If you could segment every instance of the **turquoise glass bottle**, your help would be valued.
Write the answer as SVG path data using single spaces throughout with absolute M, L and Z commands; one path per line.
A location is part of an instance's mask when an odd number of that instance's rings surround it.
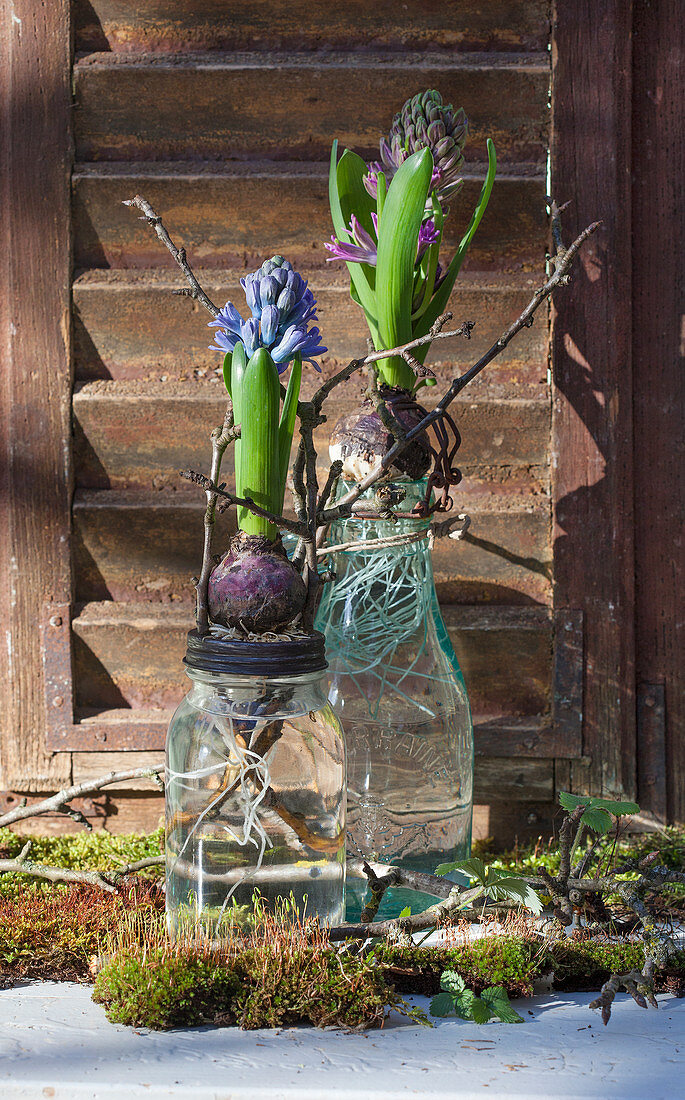
M 315 625 L 325 635 L 330 677 L 329 698 L 343 725 L 348 749 L 348 858 L 356 855 L 421 871 L 433 872 L 439 863 L 467 857 L 470 852 L 473 778 L 473 729 L 465 684 L 438 605 L 433 576 L 428 519 L 408 515 L 425 493 L 426 481 L 396 483 L 405 494 L 400 509 L 406 516 L 395 521 L 357 516 L 333 524 L 327 539 L 332 551 L 327 560 L 336 577 L 326 585 Z M 395 916 L 409 903 L 416 912 L 434 899 L 397 889 L 386 892 L 381 915 Z M 358 912 L 365 889 L 364 880 L 347 878 L 348 920 Z M 361 499 L 360 505 L 370 510 L 372 501 Z

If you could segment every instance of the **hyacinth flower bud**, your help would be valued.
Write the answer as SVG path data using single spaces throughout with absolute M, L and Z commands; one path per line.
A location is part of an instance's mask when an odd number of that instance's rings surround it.
M 296 302 L 296 296 L 293 290 L 287 287 L 285 287 L 281 292 L 277 300 L 277 305 L 278 309 L 283 316 L 287 316 L 295 306 Z
M 260 345 L 259 338 L 259 324 L 255 319 L 250 318 L 241 325 L 240 334 L 241 341 L 249 358 Z
M 277 280 L 271 275 L 261 277 L 259 285 L 259 290 L 262 308 L 268 304 L 275 304 L 277 298 L 281 288 L 280 288 Z
M 440 92 L 430 89 L 407 100 L 400 111 L 395 115 L 390 132 L 380 143 L 380 161 L 371 163 L 369 173 L 364 179 L 365 188 L 374 199 L 377 194 L 377 177 L 380 172 L 384 174 L 388 186 L 400 166 L 410 154 L 428 147 L 434 158 L 434 185 L 439 202 L 443 201 L 462 184 L 458 174 L 463 162 L 463 147 L 467 138 L 468 124 L 463 109 L 455 111 L 451 105 L 444 106 Z
M 275 341 L 281 316 L 277 305 L 267 305 L 262 309 L 261 318 L 261 341 L 263 346 L 269 347 Z
M 313 357 L 324 353 L 327 349 L 321 342 L 320 330 L 309 325 L 316 320 L 316 301 L 306 282 L 282 256 L 275 256 L 263 263 L 257 271 L 240 279 L 252 317 L 245 322 L 232 303 L 228 302 L 209 326 L 217 329 L 212 350 L 231 353 L 240 341 L 249 357 L 260 347 L 269 351 L 280 373 L 286 370 L 290 362 L 298 352 L 319 371 Z

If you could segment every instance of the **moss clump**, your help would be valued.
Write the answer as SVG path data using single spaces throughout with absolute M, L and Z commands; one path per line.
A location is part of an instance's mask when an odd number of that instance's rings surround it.
M 237 1024 L 244 1029 L 269 1028 L 303 1023 L 354 1028 L 380 1026 L 387 1007 L 398 1003 L 398 999 L 371 957 L 346 956 L 343 961 L 332 948 L 323 948 L 320 944 L 289 946 L 286 933 L 270 942 L 238 951 L 212 951 L 198 946 L 161 944 L 153 947 L 129 946 L 106 964 L 95 981 L 94 1000 L 105 1005 L 109 1021 L 159 1030 L 208 1023 L 224 1025 Z
M 29 979 L 88 981 L 91 959 L 100 953 L 103 944 L 113 929 L 132 912 L 139 914 L 142 921 L 150 920 L 163 909 L 163 899 L 151 885 L 142 882 L 118 894 L 107 893 L 97 888 L 83 885 L 54 889 L 50 893 L 26 891 L 19 900 L 0 897 L 0 974 L 5 984 L 10 980 Z
M 541 954 L 541 941 L 512 935 L 487 936 L 455 947 L 435 947 L 427 948 L 384 944 L 376 948 L 376 954 L 387 975 L 401 992 L 420 992 L 430 995 L 440 992 L 440 974 L 445 970 L 453 970 L 461 975 L 470 989 L 479 994 L 486 988 L 494 985 L 503 987 L 510 996 L 528 996 L 532 994 L 534 981 L 540 972 Z
M 561 991 L 597 990 L 613 974 L 626 973 L 634 969 L 641 970 L 644 964 L 644 949 L 640 943 L 565 939 L 557 941 L 550 947 L 551 967 L 554 972 L 554 988 Z
M 108 1018 L 111 1022 L 160 1030 L 197 1025 L 208 1022 L 229 1024 L 234 1022 L 233 1002 L 241 983 L 236 974 L 217 964 L 209 958 L 184 954 L 176 955 L 161 947 L 154 947 L 144 955 L 119 956 L 104 968 L 96 979 L 93 1000 L 106 1006 Z
M 234 966 L 243 986 L 234 1003 L 235 1018 L 241 1027 L 250 1029 L 308 1023 L 318 1027 L 335 1026 L 353 1028 L 381 1026 L 387 1007 L 397 1004 L 398 1000 L 372 956 L 339 955 L 333 949 L 317 946 L 284 953 L 277 948 L 269 951 L 252 950 L 238 957 Z

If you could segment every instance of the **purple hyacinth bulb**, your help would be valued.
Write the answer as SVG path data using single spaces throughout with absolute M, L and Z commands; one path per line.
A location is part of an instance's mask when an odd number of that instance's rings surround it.
M 320 329 L 309 325 L 317 320 L 316 301 L 307 283 L 282 256 L 275 256 L 263 263 L 258 270 L 240 279 L 251 316 L 246 322 L 231 302 L 227 303 L 209 326 L 217 329 L 211 349 L 223 352 L 233 351 L 239 340 L 243 342 L 248 359 L 259 346 L 269 350 L 282 373 L 298 351 L 303 358 L 320 370 L 312 357 L 328 351 L 321 343 Z

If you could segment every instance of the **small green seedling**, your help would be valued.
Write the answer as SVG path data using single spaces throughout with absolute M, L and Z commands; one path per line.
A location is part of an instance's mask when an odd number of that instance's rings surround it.
M 613 825 L 612 816 L 617 817 L 639 813 L 639 807 L 635 802 L 621 801 L 613 801 L 601 798 L 575 795 L 565 792 L 560 792 L 559 801 L 562 807 L 570 813 L 579 806 L 585 806 L 585 810 L 580 820 L 579 824 L 586 827 L 599 834 L 607 833 Z
M 523 878 L 516 877 L 485 864 L 481 859 L 475 857 L 470 859 L 441 864 L 436 869 L 435 873 L 440 876 L 455 871 L 465 873 L 475 885 L 460 895 L 465 909 L 481 898 L 483 902 L 492 901 L 512 900 L 519 903 L 537 915 L 542 912 L 543 904 L 539 896 L 526 882 Z
M 524 1020 L 511 1005 L 507 992 L 501 987 L 490 987 L 484 990 L 480 997 L 467 987 L 465 981 L 456 971 L 446 969 L 441 976 L 441 992 L 432 999 L 430 1009 L 432 1016 L 445 1017 L 454 1012 L 458 1017 L 480 1024 L 484 1024 L 495 1018 L 505 1023 L 520 1023 Z

